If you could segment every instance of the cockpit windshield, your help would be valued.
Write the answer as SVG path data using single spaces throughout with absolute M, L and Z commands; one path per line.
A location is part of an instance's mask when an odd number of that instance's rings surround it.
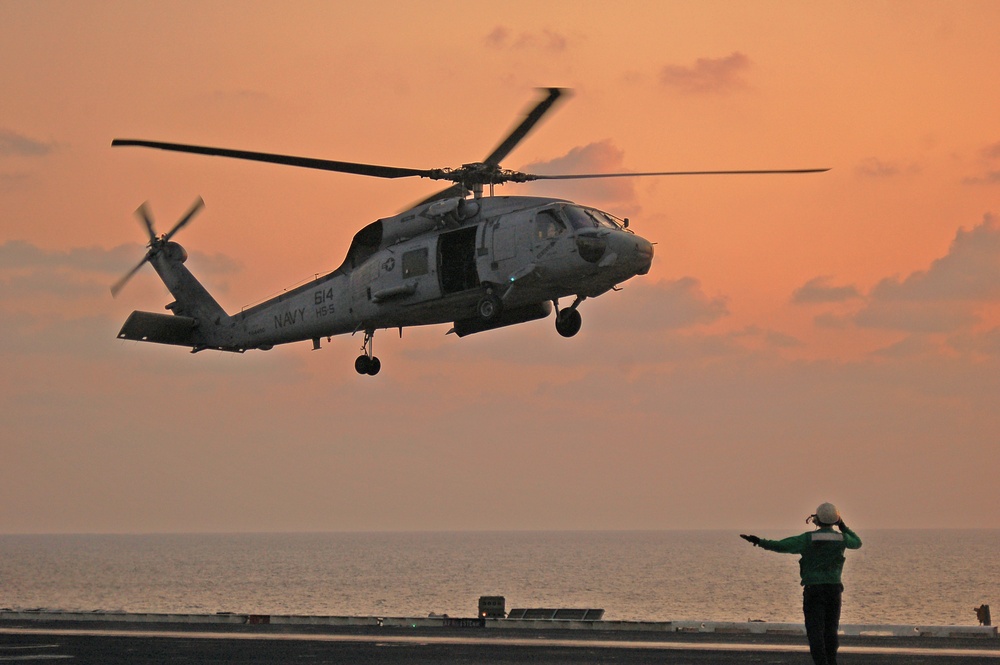
M 617 229 L 623 228 L 612 216 L 597 209 L 566 205 L 562 209 L 565 215 L 574 229 L 600 228 Z

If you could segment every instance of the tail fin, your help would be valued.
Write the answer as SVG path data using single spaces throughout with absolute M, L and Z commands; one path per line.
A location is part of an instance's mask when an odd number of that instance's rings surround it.
M 192 347 L 192 352 L 208 349 L 243 352 L 244 348 L 234 341 L 232 319 L 183 264 L 187 257 L 186 253 L 178 243 L 168 242 L 149 260 L 175 299 L 165 307 L 174 315 L 134 311 L 126 321 L 118 335 L 122 339 Z
M 180 245 L 170 240 L 173 235 L 188 223 L 203 205 L 200 197 L 188 212 L 168 233 L 158 236 L 151 217 L 144 203 L 136 212 L 146 226 L 150 239 L 148 251 L 142 261 L 112 287 L 112 294 L 116 295 L 130 278 L 147 262 L 151 264 L 176 300 L 165 307 L 173 312 L 174 316 L 136 311 L 126 321 L 118 336 L 122 339 L 187 346 L 197 351 L 207 348 L 243 352 L 243 348 L 234 341 L 234 330 L 231 318 L 183 264 L 187 259 L 187 253 Z
M 167 242 L 156 254 L 151 257 L 150 262 L 175 300 L 165 307 L 176 315 L 194 318 L 200 321 L 218 325 L 229 319 L 225 311 L 183 264 L 187 259 L 187 252 L 176 242 Z

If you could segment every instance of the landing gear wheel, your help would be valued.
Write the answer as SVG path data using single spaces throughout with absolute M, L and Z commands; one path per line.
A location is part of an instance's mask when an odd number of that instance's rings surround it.
M 487 293 L 478 302 L 476 310 L 477 314 L 482 321 L 487 322 L 493 322 L 499 317 L 502 310 L 502 303 L 498 297 L 491 293 Z
M 364 375 L 366 374 L 370 374 L 370 370 L 372 363 L 367 355 L 359 355 L 355 362 L 355 368 L 358 374 Z
M 570 308 L 558 312 L 555 323 L 557 332 L 564 337 L 571 337 L 578 333 L 582 324 L 582 318 L 578 310 Z
M 379 359 L 374 356 L 372 348 L 373 344 L 374 330 L 366 330 L 362 347 L 362 355 L 358 356 L 355 362 L 355 368 L 358 374 L 363 375 L 375 376 L 381 370 L 381 363 Z

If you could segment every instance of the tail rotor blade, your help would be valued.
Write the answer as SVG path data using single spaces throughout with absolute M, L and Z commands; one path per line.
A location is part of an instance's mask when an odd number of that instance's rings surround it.
M 200 196 L 187 212 L 168 233 L 161 237 L 157 237 L 154 224 L 146 203 L 141 204 L 135 213 L 144 223 L 150 236 L 149 249 L 141 261 L 111 287 L 111 293 L 114 298 L 132 277 L 140 270 L 145 263 L 149 262 L 154 255 L 161 251 L 170 238 L 191 221 L 194 216 L 205 205 L 203 200 Z
M 167 241 L 182 228 L 189 223 L 196 213 L 197 214 L 204 205 L 203 199 L 200 196 L 185 215 L 164 237 L 164 241 Z
M 155 227 L 146 202 L 144 202 L 136 209 L 135 213 L 144 223 L 147 229 L 151 241 L 153 241 L 156 237 Z
M 111 288 L 111 293 L 113 297 L 116 297 L 117 295 L 129 280 L 141 269 L 143 265 L 149 261 L 150 257 L 150 253 L 147 253 L 145 257 L 131 270 L 115 283 Z

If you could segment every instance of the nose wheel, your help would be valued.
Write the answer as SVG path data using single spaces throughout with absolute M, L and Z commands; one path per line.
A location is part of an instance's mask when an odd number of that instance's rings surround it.
M 373 343 L 374 331 L 365 331 L 364 341 L 362 348 L 362 355 L 358 356 L 355 362 L 355 368 L 358 374 L 374 376 L 379 373 L 381 367 L 381 363 L 379 359 L 373 355 Z
M 578 296 L 572 306 L 568 308 L 560 310 L 558 307 L 558 301 L 553 301 L 557 312 L 555 322 L 556 330 L 561 336 L 569 338 L 577 334 L 581 328 L 582 322 L 582 318 L 577 308 L 585 298 L 584 296 Z

